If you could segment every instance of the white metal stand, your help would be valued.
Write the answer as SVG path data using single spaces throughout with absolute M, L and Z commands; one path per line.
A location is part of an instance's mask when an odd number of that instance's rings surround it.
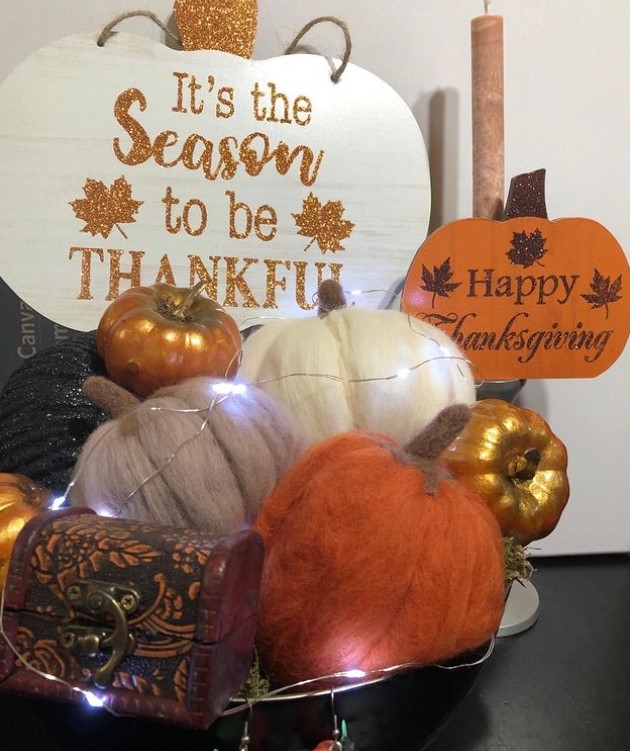
M 539 615 L 540 603 L 538 594 L 534 586 L 528 580 L 522 584 L 517 581 L 513 583 L 507 600 L 503 618 L 498 633 L 499 637 L 511 636 L 523 632 L 535 624 Z

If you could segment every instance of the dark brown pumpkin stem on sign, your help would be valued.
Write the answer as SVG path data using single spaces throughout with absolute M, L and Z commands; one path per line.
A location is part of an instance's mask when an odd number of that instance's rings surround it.
M 540 169 L 533 172 L 521 174 L 512 178 L 504 215 L 504 220 L 526 216 L 537 217 L 547 219 L 548 217 L 545 194 L 545 187 L 546 169 Z
M 441 469 L 437 462 L 438 458 L 455 439 L 464 428 L 471 418 L 471 410 L 466 404 L 455 404 L 445 408 L 419 433 L 410 440 L 403 448 L 403 457 L 406 457 L 425 472 L 425 491 L 431 495 L 435 494 L 440 477 Z
M 82 390 L 93 403 L 111 417 L 115 419 L 136 409 L 142 402 L 133 394 L 107 378 L 100 376 L 90 376 L 83 383 Z
M 329 279 L 321 282 L 319 286 L 317 295 L 318 299 L 318 316 L 321 318 L 325 317 L 331 311 L 345 308 L 347 303 L 343 289 L 337 280 Z

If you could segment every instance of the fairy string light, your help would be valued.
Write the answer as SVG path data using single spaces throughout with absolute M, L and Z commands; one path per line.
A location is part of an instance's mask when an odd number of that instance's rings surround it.
M 307 679 L 273 689 L 261 695 L 241 700 L 234 700 L 231 705 L 222 712 L 221 717 L 226 717 L 244 712 L 248 713 L 246 730 L 253 714 L 255 706 L 263 702 L 284 699 L 299 698 L 311 688 L 316 687 L 314 695 L 328 693 L 334 688 L 337 693 L 360 688 L 375 682 L 413 670 L 429 668 L 451 671 L 474 668 L 483 664 L 492 656 L 495 645 L 495 638 L 491 638 L 479 658 L 448 664 L 435 664 L 429 666 L 411 662 L 393 665 L 368 671 L 353 669 L 342 671 Z M 5 592 L 3 589 L 0 595 L 0 635 L 23 668 L 46 680 L 56 682 L 79 694 L 90 707 L 103 709 L 114 716 L 121 716 L 107 703 L 107 696 L 72 684 L 64 679 L 39 669 L 20 652 L 7 633 L 4 627 L 5 601 Z
M 254 706 L 261 702 L 290 698 L 303 691 L 321 693 L 321 685 L 340 685 L 337 690 L 350 690 L 406 671 L 428 667 L 417 663 L 403 663 L 369 671 L 354 669 L 319 676 L 276 688 L 243 702 L 235 702 L 222 713 L 227 716 L 245 711 L 252 712 Z M 113 507 L 114 515 L 120 515 L 138 492 L 169 466 L 179 454 L 208 429 L 210 413 L 232 397 L 247 388 L 248 384 L 227 381 L 217 385 L 206 406 L 200 409 L 192 408 L 158 407 L 140 404 L 128 414 L 129 418 L 137 410 L 148 410 L 155 413 L 158 420 L 161 413 L 170 412 L 185 414 L 196 413 L 202 415 L 202 420 L 194 432 L 171 452 L 158 467 L 140 481 L 137 487 L 129 494 L 123 503 Z M 470 376 L 464 372 L 463 365 L 472 366 L 465 356 L 455 356 L 446 352 L 437 340 L 416 328 L 416 319 L 407 315 L 408 325 L 417 335 L 432 341 L 439 353 L 415 363 L 401 363 L 396 371 L 379 377 L 345 378 L 332 373 L 310 372 L 285 373 L 278 377 L 254 382 L 255 386 L 289 378 L 307 378 L 328 380 L 349 384 L 355 384 L 393 381 L 406 378 L 412 373 L 432 363 L 443 361 L 455 362 L 460 376 L 470 383 Z M 107 703 L 107 697 L 74 685 L 63 679 L 41 670 L 21 653 L 4 629 L 4 616 L 5 600 L 3 591 L 0 600 L 0 634 L 22 667 L 33 672 L 44 679 L 59 682 L 72 691 L 79 693 L 89 705 L 101 707 L 112 714 L 117 715 Z M 478 666 L 489 658 L 494 647 L 494 640 L 479 658 L 468 661 L 434 665 L 438 669 L 452 671 Z M 61 499 L 56 499 L 55 505 L 60 505 L 59 501 L 64 502 L 71 492 L 76 477 L 68 486 Z M 353 297 L 378 291 L 369 290 L 363 293 L 356 291 L 351 292 Z M 279 320 L 266 316 L 265 320 Z
M 293 371 L 267 378 L 254 379 L 250 385 L 263 388 L 272 384 L 291 379 L 304 379 L 328 381 L 349 386 L 356 386 L 405 380 L 422 368 L 441 362 L 449 362 L 455 365 L 457 374 L 469 385 L 473 385 L 470 373 L 475 367 L 466 356 L 449 353 L 436 338 L 416 327 L 416 318 L 406 315 L 408 325 L 415 335 L 433 344 L 436 354 L 416 362 L 401 362 L 392 372 L 382 375 L 351 378 L 333 373 L 306 371 Z M 190 436 L 184 440 L 173 450 L 127 494 L 122 502 L 113 503 L 104 501 L 112 516 L 120 517 L 135 497 L 155 479 L 160 476 L 191 443 L 200 438 L 209 428 L 211 412 L 232 396 L 240 393 L 246 388 L 246 384 L 236 381 L 227 381 L 223 395 L 214 393 L 205 407 L 191 409 L 157 406 L 145 403 L 123 415 L 121 419 L 131 419 L 140 410 L 148 410 L 157 414 L 161 413 L 200 414 L 203 418 L 201 422 Z M 88 451 L 80 468 L 68 485 L 63 495 L 56 500 L 56 507 L 63 505 L 71 495 L 72 489 L 84 470 L 85 463 L 103 440 L 106 440 L 108 431 L 104 430 Z M 354 298 L 377 293 L 382 297 L 386 293 L 395 296 L 393 292 L 376 289 L 372 290 L 352 290 L 348 293 Z M 248 327 L 254 320 L 275 321 L 285 321 L 285 317 L 262 316 L 249 318 L 241 324 Z M 318 305 L 318 299 L 316 294 L 313 298 L 313 304 Z M 113 423 L 106 427 L 114 429 Z M 241 357 L 239 352 L 235 357 Z
M 46 680 L 58 683 L 66 687 L 73 692 L 81 695 L 84 700 L 90 707 L 97 708 L 106 708 L 113 716 L 118 716 L 114 710 L 107 706 L 103 698 L 96 693 L 88 689 L 82 689 L 55 675 L 39 670 L 33 663 L 28 661 L 19 651 L 6 632 L 4 626 L 5 589 L 2 589 L 0 595 L 0 635 L 23 668 L 37 675 Z
M 235 384 L 236 389 L 220 396 L 214 396 L 206 407 L 200 408 L 181 408 L 146 406 L 140 406 L 119 419 L 130 419 L 139 411 L 149 411 L 157 414 L 165 412 L 179 414 L 200 414 L 204 416 L 201 423 L 190 437 L 180 443 L 149 475 L 145 476 L 127 496 L 122 504 L 108 504 L 112 511 L 113 516 L 119 517 L 135 496 L 155 478 L 161 475 L 189 444 L 196 440 L 208 429 L 211 412 L 233 394 L 242 393 L 245 384 Z M 437 355 L 416 363 L 408 367 L 401 367 L 397 371 L 384 376 L 380 376 L 349 379 L 334 374 L 296 371 L 272 378 L 256 380 L 252 385 L 259 386 L 294 378 L 321 379 L 351 385 L 355 385 L 402 380 L 406 378 L 412 373 L 427 365 L 441 361 L 459 362 L 469 364 L 465 357 L 455 357 L 451 355 Z M 98 440 L 90 448 L 84 458 L 88 461 L 90 456 L 107 437 L 109 431 L 115 428 L 113 421 L 110 425 L 106 425 Z M 60 508 L 71 495 L 72 489 L 79 477 L 79 472 L 69 483 L 63 495 L 55 501 L 55 507 Z M 458 368 L 458 373 L 469 383 L 465 373 Z

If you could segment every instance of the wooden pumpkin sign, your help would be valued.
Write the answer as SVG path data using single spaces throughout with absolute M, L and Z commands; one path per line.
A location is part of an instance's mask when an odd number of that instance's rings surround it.
M 289 55 L 259 62 L 220 51 L 178 51 L 139 36 L 118 32 L 99 47 L 96 35 L 70 36 L 36 52 L 15 69 L 0 87 L 0 273 L 17 294 L 44 316 L 78 330 L 94 329 L 107 305 L 129 287 L 163 282 L 186 288 L 204 280 L 207 293 L 240 322 L 260 316 L 310 315 L 319 280 L 340 278 L 346 288 L 392 288 L 405 274 L 412 253 L 425 236 L 430 205 L 429 174 L 425 146 L 414 116 L 400 97 L 380 79 L 351 63 L 336 84 L 331 79 L 331 62 L 316 55 Z M 382 304 L 384 296 L 374 295 L 374 307 Z
M 474 364 L 483 379 L 594 377 L 605 371 L 621 355 L 630 332 L 630 268 L 623 250 L 608 229 L 589 218 L 571 218 L 555 220 L 529 216 L 501 222 L 478 218 L 464 219 L 442 226 L 421 247 L 411 265 L 404 288 L 402 305 L 404 310 L 443 329 Z

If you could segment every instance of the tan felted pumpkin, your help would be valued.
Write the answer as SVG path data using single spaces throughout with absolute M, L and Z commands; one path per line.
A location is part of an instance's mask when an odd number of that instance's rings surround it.
M 87 439 L 74 471 L 70 493 L 71 505 L 92 507 L 98 513 L 182 527 L 204 528 L 220 536 L 233 533 L 251 525 L 262 502 L 301 451 L 305 442 L 299 423 L 280 405 L 258 389 L 211 378 L 199 377 L 157 391 L 151 398 L 141 402 L 123 389 L 104 378 L 87 379 L 84 389 L 115 419 L 102 425 Z

